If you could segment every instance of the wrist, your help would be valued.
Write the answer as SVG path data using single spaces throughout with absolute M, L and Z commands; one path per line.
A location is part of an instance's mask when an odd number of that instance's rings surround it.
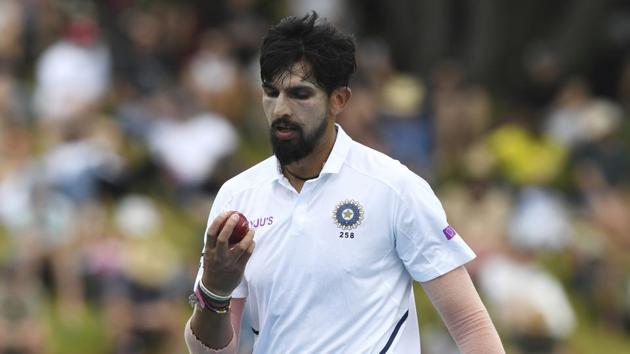
M 217 298 L 209 295 L 204 292 L 199 281 L 199 284 L 195 287 L 194 294 L 197 303 L 201 308 L 203 310 L 208 310 L 217 314 L 225 314 L 229 312 L 230 308 L 231 300 L 231 296 L 226 298 Z
M 220 277 L 215 277 L 211 275 L 209 276 L 205 276 L 200 279 L 198 284 L 201 284 L 202 289 L 206 291 L 206 292 L 210 292 L 218 297 L 230 297 L 233 290 L 226 290 L 224 286 L 221 286 L 220 281 L 217 285 L 217 281 L 213 281 L 213 279 L 220 279 Z
M 223 292 L 218 292 L 214 289 L 210 290 L 205 284 L 203 280 L 204 279 L 200 279 L 198 286 L 203 293 L 204 294 L 208 297 L 214 301 L 219 302 L 223 302 L 228 301 L 232 298 L 231 293 L 232 292 L 227 293 Z

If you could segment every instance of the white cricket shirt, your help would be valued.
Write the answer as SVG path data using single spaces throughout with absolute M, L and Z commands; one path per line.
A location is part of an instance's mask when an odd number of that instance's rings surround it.
M 442 206 L 427 183 L 396 160 L 353 141 L 339 126 L 334 147 L 318 178 L 307 181 L 299 194 L 281 173 L 274 155 L 226 182 L 218 193 L 209 216 L 209 222 L 224 210 L 238 210 L 247 216 L 255 232 L 256 248 L 245 269 L 243 281 L 232 295 L 237 298 L 247 297 L 243 326 L 241 331 L 244 341 L 253 336 L 253 353 L 307 354 L 344 353 L 352 354 L 377 353 L 415 354 L 420 352 L 420 340 L 412 290 L 412 279 L 425 282 L 446 273 L 474 258 L 474 253 L 448 224 Z

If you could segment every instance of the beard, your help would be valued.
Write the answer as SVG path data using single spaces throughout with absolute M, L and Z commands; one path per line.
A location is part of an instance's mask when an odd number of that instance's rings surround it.
M 310 154 L 326 131 L 327 120 L 323 119 L 318 127 L 310 134 L 305 136 L 302 126 L 292 122 L 287 118 L 283 117 L 274 121 L 270 128 L 270 138 L 273 151 L 281 166 L 284 166 L 302 159 Z M 295 130 L 296 136 L 292 139 L 280 139 L 276 136 L 275 131 L 279 125 Z

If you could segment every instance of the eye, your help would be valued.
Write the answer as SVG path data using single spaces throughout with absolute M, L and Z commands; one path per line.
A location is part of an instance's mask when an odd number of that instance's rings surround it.
M 272 87 L 270 87 L 264 86 L 263 89 L 265 95 L 269 97 L 277 97 L 279 93 L 278 90 Z
M 312 90 L 308 88 L 295 88 L 290 91 L 290 95 L 295 98 L 297 99 L 301 99 L 301 100 L 310 98 L 313 94 Z

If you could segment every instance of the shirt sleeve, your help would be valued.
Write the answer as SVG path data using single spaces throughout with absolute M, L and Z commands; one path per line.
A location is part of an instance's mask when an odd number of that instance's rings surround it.
M 414 279 L 421 282 L 429 281 L 454 269 L 475 258 L 475 254 L 458 234 L 453 227 L 449 225 L 443 207 L 428 183 L 418 176 L 414 175 L 405 180 L 400 191 L 394 213 L 394 230 L 397 253 L 407 270 Z
M 245 277 L 243 277 L 241 281 L 237 287 L 232 293 L 232 297 L 235 298 L 246 298 L 248 295 L 248 288 L 247 281 Z

